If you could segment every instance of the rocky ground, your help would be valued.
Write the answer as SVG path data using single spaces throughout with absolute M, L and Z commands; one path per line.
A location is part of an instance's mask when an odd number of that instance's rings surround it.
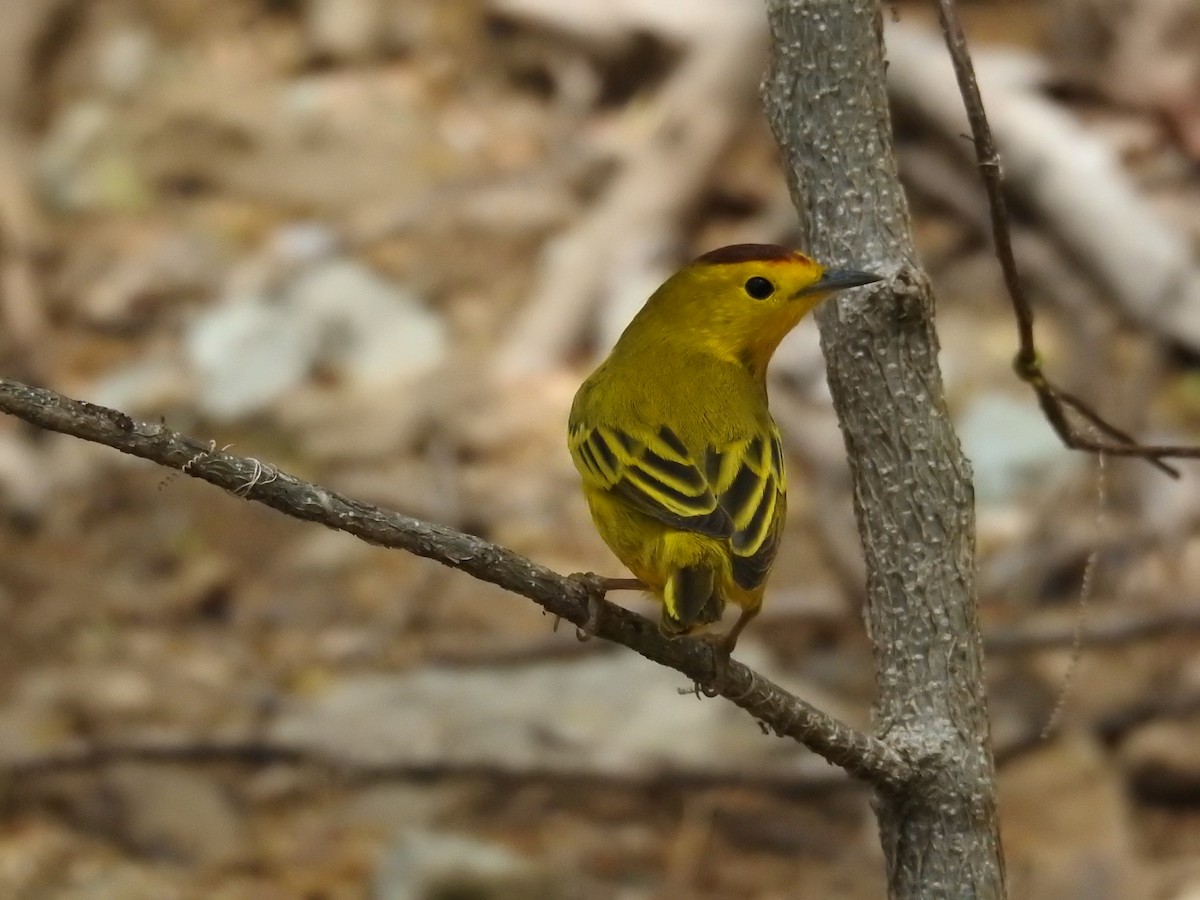
M 0 30 L 0 371 L 157 421 L 372 502 L 484 536 L 564 572 L 616 567 L 590 526 L 565 447 L 564 417 L 577 384 L 650 289 L 685 258 L 725 242 L 793 240 L 791 208 L 755 92 L 766 41 L 758 5 L 711 0 L 684 5 L 516 0 L 24 0 Z M 873 898 L 885 893 L 868 793 L 813 756 L 632 654 L 555 629 L 535 605 L 429 563 L 289 519 L 179 475 L 9 420 L 0 425 L 0 897 L 39 898 Z M 981 586 L 1008 869 L 1015 898 L 1200 898 L 1200 493 L 1192 463 L 1175 482 L 1144 463 L 1096 460 L 1063 450 L 1010 366 L 1015 331 L 986 235 L 985 208 L 927 55 L 930 10 L 900 3 L 888 23 L 899 148 L 920 248 L 936 287 L 946 389 L 977 478 Z M 964 8 L 1013 191 L 1015 242 L 1037 308 L 1042 354 L 1057 379 L 1147 441 L 1200 442 L 1200 74 L 1200 29 L 1185 0 L 1063 2 L 971 3 Z M 811 326 L 782 349 L 772 394 L 792 470 L 787 546 L 764 610 L 737 655 L 821 707 L 865 726 L 872 692 L 870 646 L 861 626 L 862 574 L 842 448 Z M 660 145 L 664 122 L 685 130 L 687 155 Z

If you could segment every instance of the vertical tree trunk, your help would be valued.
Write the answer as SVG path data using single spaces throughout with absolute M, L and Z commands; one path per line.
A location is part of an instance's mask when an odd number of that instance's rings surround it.
M 896 900 L 1005 897 L 974 582 L 974 509 L 970 473 L 944 404 L 930 288 L 916 260 L 893 151 L 878 0 L 767 0 L 774 55 L 764 88 L 767 112 L 783 153 L 802 227 L 803 246 L 826 264 L 871 268 L 890 277 L 885 286 L 826 303 L 818 315 L 831 388 L 853 475 L 855 508 L 867 565 L 867 620 L 875 651 L 878 691 L 873 718 L 877 735 L 918 763 L 922 775 L 903 790 L 876 796 L 876 807 L 887 864 L 890 896 Z

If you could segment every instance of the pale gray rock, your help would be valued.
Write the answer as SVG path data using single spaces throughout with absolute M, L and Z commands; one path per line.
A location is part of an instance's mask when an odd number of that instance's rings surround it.
M 1031 396 L 1021 400 L 1002 393 L 982 394 L 973 401 L 959 422 L 959 432 L 964 451 L 972 463 L 976 495 L 980 503 L 1002 504 L 1012 502 L 1023 493 L 1046 486 L 1048 479 L 1063 474 L 1079 463 L 1079 457 L 1066 451 Z
M 548 662 L 500 668 L 429 668 L 401 674 L 368 674 L 346 677 L 318 696 L 292 700 L 270 727 L 271 741 L 359 766 L 407 766 L 452 769 L 484 766 L 519 772 L 594 772 L 612 776 L 651 777 L 664 772 L 823 777 L 833 770 L 793 741 L 767 736 L 749 716 L 726 701 L 679 693 L 690 687 L 684 677 L 627 651 L 586 657 L 576 662 Z M 837 702 L 771 668 L 749 642 L 737 653 L 744 661 L 821 707 L 849 719 Z
M 199 317 L 185 335 L 185 352 L 200 382 L 196 404 L 208 415 L 228 421 L 259 413 L 302 384 L 317 367 L 339 375 L 349 390 L 376 388 L 423 374 L 439 363 L 445 354 L 447 339 L 444 322 L 408 290 L 387 280 L 352 259 L 334 259 L 305 268 L 278 294 L 234 292 L 216 307 Z
M 248 834 L 229 794 L 219 782 L 205 773 L 180 767 L 129 763 L 114 767 L 105 778 L 105 787 L 113 809 L 112 825 L 122 838 L 147 855 L 204 866 L 224 866 L 237 862 L 248 850 Z
M 456 834 L 416 831 L 406 831 L 401 833 L 386 853 L 375 877 L 372 894 L 373 900 L 437 900 L 450 897 L 477 900 L 566 900 L 584 896 L 577 891 L 570 889 L 563 875 L 540 867 L 499 845 Z

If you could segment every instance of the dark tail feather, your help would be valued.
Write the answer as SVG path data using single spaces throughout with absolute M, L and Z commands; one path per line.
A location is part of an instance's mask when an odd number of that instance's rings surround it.
M 665 634 L 672 635 L 685 634 L 698 625 L 710 623 L 719 620 L 723 611 L 723 605 L 715 590 L 714 572 L 709 568 L 697 566 L 679 568 L 668 579 L 664 592 L 664 604 L 660 621 L 660 628 Z

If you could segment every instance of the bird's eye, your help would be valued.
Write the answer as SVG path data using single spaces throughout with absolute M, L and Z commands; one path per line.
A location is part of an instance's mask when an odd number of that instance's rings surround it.
M 771 296 L 775 290 L 775 286 L 769 279 L 759 276 L 755 276 L 748 279 L 745 283 L 744 288 L 747 294 L 751 297 L 758 300 L 763 300 Z

